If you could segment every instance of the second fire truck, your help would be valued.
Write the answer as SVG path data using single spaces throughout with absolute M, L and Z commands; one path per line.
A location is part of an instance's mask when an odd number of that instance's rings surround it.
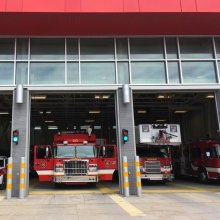
M 173 162 L 174 172 L 176 175 L 180 175 L 193 176 L 198 178 L 199 182 L 204 183 L 208 183 L 210 179 L 214 179 L 219 180 L 220 178 L 220 145 L 218 140 L 206 139 L 202 139 L 195 142 L 193 142 L 188 145 L 184 145 L 179 148 L 173 148 Z
M 137 126 L 135 130 L 136 142 L 136 146 L 137 154 L 140 159 L 141 179 L 154 180 L 163 182 L 170 181 L 174 178 L 172 171 L 171 147 L 175 146 L 180 146 L 181 142 L 181 138 L 180 127 L 178 124 L 142 124 Z
M 43 181 L 54 182 L 56 187 L 58 187 L 63 183 L 67 185 L 81 184 L 85 184 L 90 183 L 91 186 L 95 186 L 97 182 L 104 180 L 112 180 L 114 172 L 116 172 L 117 168 L 117 152 L 116 145 L 97 145 L 96 135 L 91 133 L 92 129 L 88 128 L 86 132 L 82 131 L 61 132 L 54 135 L 54 142 L 52 147 L 48 145 L 42 145 L 34 146 L 34 168 L 37 173 L 39 177 L 39 181 Z
M 7 157 L 3 156 L 0 156 L 0 190 L 4 190 L 6 187 L 6 182 L 7 168 L 6 169 L 7 161 Z

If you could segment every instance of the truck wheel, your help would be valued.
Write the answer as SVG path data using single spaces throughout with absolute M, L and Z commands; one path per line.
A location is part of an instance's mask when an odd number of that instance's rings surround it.
M 91 182 L 90 185 L 92 187 L 96 187 L 96 182 Z
M 209 182 L 208 176 L 206 170 L 204 169 L 200 169 L 198 173 L 198 178 L 199 182 L 205 184 Z
M 61 188 L 62 186 L 62 184 L 60 183 L 55 183 L 55 188 Z
M 6 187 L 6 175 L 4 175 L 2 181 L 2 183 L 0 185 L 0 190 L 4 190 Z

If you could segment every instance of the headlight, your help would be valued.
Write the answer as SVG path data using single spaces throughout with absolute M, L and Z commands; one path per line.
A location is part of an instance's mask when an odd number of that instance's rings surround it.
M 55 172 L 63 172 L 63 164 L 56 164 L 55 167 Z
M 96 172 L 98 169 L 97 164 L 89 164 L 89 171 L 92 172 Z
M 170 166 L 165 166 L 162 168 L 166 169 L 170 169 Z

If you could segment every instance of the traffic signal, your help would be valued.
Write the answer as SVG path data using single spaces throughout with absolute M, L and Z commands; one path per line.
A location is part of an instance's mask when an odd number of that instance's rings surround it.
M 123 143 L 127 142 L 129 140 L 128 131 L 129 130 L 123 129 L 122 130 Z
M 18 130 L 14 130 L 13 133 L 12 137 L 12 141 L 17 144 L 18 144 L 19 138 L 19 131 Z

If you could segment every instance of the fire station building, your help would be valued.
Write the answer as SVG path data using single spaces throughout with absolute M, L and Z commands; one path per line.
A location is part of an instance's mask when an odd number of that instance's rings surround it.
M 52 142 L 52 137 L 47 122 L 51 121 L 52 128 L 64 129 L 77 128 L 85 124 L 85 120 L 99 120 L 98 124 L 90 124 L 98 135 L 107 138 L 108 142 L 115 142 L 118 148 L 119 162 L 122 156 L 127 156 L 129 167 L 130 194 L 136 194 L 134 161 L 135 151 L 135 126 L 139 124 L 154 123 L 160 119 L 168 123 L 180 123 L 182 127 L 182 137 L 186 142 L 206 135 L 217 137 L 220 123 L 219 113 L 220 109 L 220 2 L 216 0 L 87 0 L 0 0 L 0 149 L 1 154 L 5 153 L 13 158 L 12 196 L 18 196 L 19 188 L 19 166 L 21 157 L 26 157 L 28 170 L 29 153 L 31 145 Z M 13 130 L 19 130 L 19 141 L 17 145 L 11 140 Z M 122 139 L 122 129 L 127 129 L 129 133 L 129 141 L 123 144 Z M 92 116 L 88 110 L 98 110 L 105 114 Z M 187 114 L 172 114 L 177 110 L 182 111 Z M 26 195 L 28 195 L 28 179 L 26 179 Z M 123 193 L 121 181 L 120 186 L 121 195 Z M 107 101 L 110 95 L 111 102 Z M 82 114 L 86 110 L 88 114 Z M 81 117 L 84 121 L 79 121 Z

